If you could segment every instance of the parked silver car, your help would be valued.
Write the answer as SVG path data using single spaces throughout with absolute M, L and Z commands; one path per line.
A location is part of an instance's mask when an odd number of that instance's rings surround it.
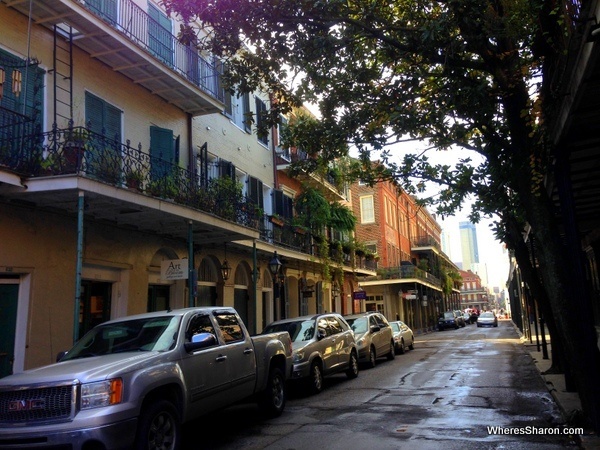
M 481 313 L 477 321 L 477 327 L 498 327 L 498 320 L 496 316 L 493 312 L 485 312 Z
M 263 333 L 270 333 L 282 331 L 287 331 L 292 339 L 293 357 L 293 370 L 291 380 L 304 380 L 312 393 L 319 393 L 323 388 L 323 377 L 332 374 L 344 371 L 349 379 L 358 377 L 358 351 L 353 332 L 348 324 L 341 315 L 334 313 L 326 313 L 287 319 L 274 322 L 267 326 Z
M 354 332 L 357 345 L 359 362 L 365 362 L 371 367 L 375 367 L 377 358 L 381 356 L 387 356 L 388 360 L 393 360 L 395 357 L 395 350 L 392 329 L 386 318 L 381 313 L 375 312 L 368 312 L 364 313 L 351 315 L 344 317 Z
M 414 335 L 412 329 L 402 321 L 393 321 L 389 323 L 392 328 L 394 341 L 395 349 L 396 354 L 404 354 L 407 349 L 414 350 Z

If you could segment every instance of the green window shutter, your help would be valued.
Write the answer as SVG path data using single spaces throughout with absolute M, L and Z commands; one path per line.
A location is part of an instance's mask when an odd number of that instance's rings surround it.
M 170 19 L 156 7 L 152 5 L 148 5 L 148 13 L 150 17 L 148 26 L 149 40 L 149 46 L 151 51 L 160 59 L 165 63 L 169 65 L 173 65 L 172 32 L 172 28 Z
M 108 139 L 121 142 L 122 131 L 121 128 L 121 118 L 122 112 L 118 108 L 91 94 L 86 92 L 85 97 L 85 113 L 86 127 L 89 124 L 91 131 L 102 135 Z
M 151 126 L 150 129 L 150 153 L 152 166 L 151 170 L 153 178 L 158 178 L 166 176 L 171 173 L 172 164 L 174 161 L 174 153 L 173 132 L 172 130 Z
M 104 127 L 104 101 L 93 95 L 86 92 L 85 95 L 85 126 L 89 125 L 91 130 L 97 133 L 101 134 Z
M 117 0 L 86 0 L 86 6 L 97 14 L 104 19 L 110 22 L 115 23 L 117 19 Z
M 247 133 L 251 133 L 251 118 L 250 101 L 250 97 L 248 93 L 243 94 L 243 117 L 244 129 Z
M 284 218 L 288 219 L 292 219 L 293 215 L 293 199 L 287 196 L 280 190 L 273 190 L 274 212 Z
M 266 106 L 264 102 L 258 98 L 255 99 L 256 111 L 256 121 L 258 129 L 257 133 L 259 142 L 263 143 L 264 145 L 268 145 L 269 141 L 268 136 L 268 132 L 261 130 L 261 128 L 265 121 L 264 115 L 266 114 Z
M 257 207 L 263 208 L 263 183 L 255 177 L 249 176 L 248 181 L 248 197 Z

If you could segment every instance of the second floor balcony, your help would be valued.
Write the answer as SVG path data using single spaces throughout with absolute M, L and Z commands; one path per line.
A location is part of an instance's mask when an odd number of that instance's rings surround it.
M 377 269 L 377 276 L 368 278 L 364 281 L 396 280 L 420 281 L 429 283 L 436 286 L 441 286 L 441 280 L 437 277 L 428 272 L 413 265 L 402 265 L 397 267 L 386 267 Z
M 86 199 L 85 215 L 92 220 L 188 240 L 188 223 L 194 222 L 194 239 L 205 244 L 256 239 L 303 254 L 310 267 L 324 263 L 359 271 L 363 275 L 373 274 L 373 263 L 348 252 L 334 253 L 328 238 L 296 225 L 291 219 L 278 221 L 244 195 L 238 181 L 231 178 L 210 176 L 220 172 L 214 168 L 208 168 L 208 176 L 199 174 L 156 156 L 152 156 L 141 148 L 125 144 L 84 127 L 54 128 L 50 131 L 36 133 L 32 123 L 4 114 L 7 121 L 4 130 L 15 130 L 21 133 L 0 132 L 0 172 L 13 174 L 13 186 L 0 184 L 0 193 L 16 203 L 75 213 L 77 209 L 77 192 L 83 191 Z

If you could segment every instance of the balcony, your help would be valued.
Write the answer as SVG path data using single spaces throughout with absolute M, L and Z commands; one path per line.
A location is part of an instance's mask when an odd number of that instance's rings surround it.
M 411 245 L 411 250 L 414 251 L 430 249 L 434 249 L 440 251 L 441 247 L 440 243 L 430 236 L 422 237 L 413 239 Z
M 309 185 L 322 191 L 326 198 L 330 201 L 335 201 L 346 200 L 339 186 L 340 182 L 333 175 L 333 171 L 323 174 L 312 171 L 299 171 L 296 177 Z M 309 162 L 313 159 L 307 153 L 299 149 L 289 149 L 278 148 L 276 155 L 277 170 L 285 170 L 289 168 L 291 164 L 302 162 Z
M 70 26 L 74 44 L 95 58 L 171 104 L 194 116 L 214 113 L 223 110 L 223 95 L 219 86 L 219 74 L 214 65 L 202 58 L 194 48 L 183 45 L 170 33 L 131 0 L 118 0 L 114 2 L 89 2 L 69 0 L 18 0 L 12 1 L 2 0 L 6 4 L 27 16 L 31 7 L 31 16 L 35 22 L 50 28 L 57 26 L 63 31 L 65 39 Z
M 95 221 L 187 240 L 190 222 L 194 223 L 194 233 L 204 244 L 240 239 L 254 239 L 258 237 L 259 222 L 253 204 L 239 193 L 228 190 L 226 184 L 213 182 L 202 183 L 197 175 L 172 163 L 144 152 L 140 147 L 132 147 L 128 142 L 124 144 L 82 127 L 73 127 L 65 129 L 55 128 L 49 132 L 26 135 L 22 138 L 6 133 L 0 135 L 0 172 L 13 175 L 20 183 L 0 184 L 0 193 L 14 203 L 75 214 L 77 209 L 77 192 L 84 192 L 86 201 L 85 216 Z
M 425 282 L 437 288 L 441 288 L 441 280 L 433 275 L 413 265 L 404 265 L 397 267 L 389 267 L 377 269 L 377 276 L 368 278 L 364 281 L 368 282 L 373 281 L 390 280 L 418 281 Z

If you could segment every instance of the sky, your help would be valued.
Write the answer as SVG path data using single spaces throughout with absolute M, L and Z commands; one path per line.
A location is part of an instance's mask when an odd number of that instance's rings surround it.
M 508 277 L 509 265 L 509 257 L 508 253 L 500 242 L 496 240 L 490 227 L 492 220 L 482 219 L 476 226 L 476 230 L 480 264 L 485 263 L 487 268 L 488 284 L 488 288 L 498 287 L 503 288 Z M 468 221 L 467 214 L 461 212 L 454 216 L 449 217 L 444 220 L 438 219 L 438 223 L 442 226 L 443 232 L 448 233 L 450 246 L 446 253 L 454 263 L 462 262 L 462 257 L 460 239 L 459 223 L 463 221 Z

